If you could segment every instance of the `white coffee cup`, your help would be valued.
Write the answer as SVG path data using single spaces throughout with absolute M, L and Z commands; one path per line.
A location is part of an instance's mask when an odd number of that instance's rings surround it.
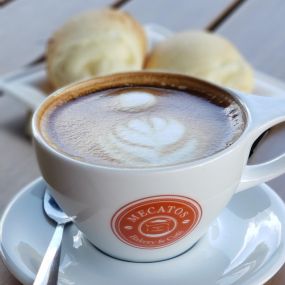
M 159 261 L 179 255 L 193 246 L 202 236 L 234 194 L 274 178 L 285 172 L 285 154 L 259 165 L 247 165 L 248 156 L 253 143 L 265 130 L 285 120 L 285 99 L 279 98 L 255 96 L 221 88 L 197 79 L 181 75 L 145 72 L 132 72 L 93 79 L 65 87 L 55 92 L 42 103 L 34 114 L 32 127 L 37 158 L 43 176 L 50 187 L 52 195 L 68 215 L 76 217 L 74 222 L 92 243 L 102 251 L 114 257 L 130 261 L 143 262 Z M 246 126 L 241 136 L 231 145 L 225 149 L 208 157 L 192 162 L 160 167 L 140 168 L 109 167 L 82 162 L 60 152 L 49 145 L 43 137 L 39 128 L 39 119 L 43 111 L 55 100 L 68 93 L 77 94 L 96 91 L 108 88 L 128 86 L 130 85 L 173 87 L 178 86 L 196 88 L 205 92 L 214 92 L 232 97 L 243 109 Z

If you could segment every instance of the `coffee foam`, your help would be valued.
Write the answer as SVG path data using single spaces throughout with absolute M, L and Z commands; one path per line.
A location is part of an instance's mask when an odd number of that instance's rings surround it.
M 147 87 L 137 88 L 128 87 L 99 92 L 90 95 L 81 97 L 49 110 L 43 117 L 41 121 L 41 128 L 50 144 L 59 150 L 71 156 L 91 163 L 127 167 L 146 167 L 168 165 L 191 161 L 208 156 L 227 147 L 239 136 L 243 129 L 242 119 L 236 103 L 230 104 L 226 109 L 197 96 L 192 96 L 186 92 L 174 90 Z
M 194 153 L 197 146 L 197 139 L 187 139 L 185 126 L 180 122 L 172 118 L 160 117 L 147 117 L 149 118 L 132 119 L 124 124 L 118 124 L 107 136 L 99 138 L 98 142 L 102 150 L 117 161 L 125 161 L 128 157 L 128 162 L 137 165 L 150 165 L 171 164 L 184 159 L 186 154 L 189 160 L 191 153 Z
M 140 91 L 132 91 L 127 93 L 123 93 L 119 95 L 114 98 L 114 109 L 117 109 L 118 111 L 135 112 L 139 112 L 147 109 L 152 106 L 156 103 L 156 99 L 155 96 L 149 93 Z

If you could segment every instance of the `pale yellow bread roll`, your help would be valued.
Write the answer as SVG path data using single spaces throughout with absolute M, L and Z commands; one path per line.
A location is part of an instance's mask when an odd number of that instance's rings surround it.
M 202 31 L 189 31 L 179 33 L 162 42 L 157 44 L 149 56 L 146 64 L 146 68 L 156 70 L 186 74 L 215 83 L 219 85 L 241 90 L 247 92 L 252 92 L 254 85 L 253 73 L 252 69 L 235 47 L 226 39 L 218 35 Z
M 60 87 L 66 84 L 91 77 L 126 71 L 139 70 L 142 68 L 147 47 L 147 40 L 143 29 L 138 22 L 126 13 L 118 10 L 105 9 L 88 12 L 75 17 L 62 26 L 59 30 L 55 32 L 48 44 L 47 51 L 47 70 L 49 79 L 54 87 Z

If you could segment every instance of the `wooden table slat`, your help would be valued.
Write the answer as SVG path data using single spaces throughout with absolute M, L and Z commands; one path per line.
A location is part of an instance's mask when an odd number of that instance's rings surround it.
M 275 77 L 285 80 L 285 70 L 284 66 L 285 58 L 285 34 L 284 30 L 285 22 L 285 1 L 281 0 L 275 0 L 271 1 L 263 0 L 251 0 L 245 2 L 230 18 L 217 29 L 217 32 L 229 38 L 241 51 L 245 56 L 254 66 L 256 68 Z
M 28 64 L 38 58 L 44 53 L 47 40 L 55 29 L 64 23 L 70 17 L 86 10 L 99 8 L 107 6 L 113 2 L 113 0 L 86 0 L 82 1 L 74 0 L 16 0 L 0 9 L 0 74 L 17 69 L 22 66 Z
M 177 1 L 171 0 L 153 0 L 148 3 L 146 0 L 134 0 L 126 4 L 123 8 L 138 19 L 142 23 L 154 23 L 162 25 L 174 31 L 189 29 L 203 29 L 225 9 L 235 1 L 233 0 L 217 0 L 213 1 L 209 0 L 181 0 Z

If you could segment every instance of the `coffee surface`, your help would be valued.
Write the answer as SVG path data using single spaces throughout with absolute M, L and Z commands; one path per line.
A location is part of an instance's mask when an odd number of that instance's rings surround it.
M 240 109 L 234 101 L 226 106 L 222 106 L 200 96 L 179 90 L 149 87 L 127 87 L 107 90 L 85 95 L 69 101 L 60 103 L 46 110 L 40 120 L 40 128 L 45 139 L 51 146 L 73 158 L 95 164 L 119 167 L 146 167 L 172 165 L 204 158 L 224 149 L 234 142 L 242 133 L 244 126 Z

